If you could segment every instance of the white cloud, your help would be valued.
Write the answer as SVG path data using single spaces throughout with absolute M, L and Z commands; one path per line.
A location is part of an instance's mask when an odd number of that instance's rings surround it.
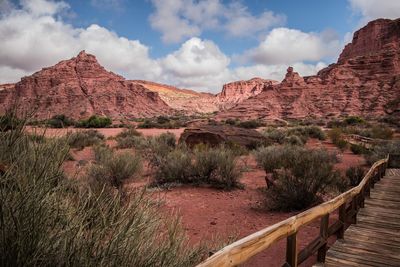
M 354 11 L 362 16 L 360 23 L 364 24 L 369 21 L 375 19 L 380 18 L 384 18 L 395 19 L 400 17 L 400 1 L 396 0 L 348 0 L 351 6 Z
M 205 0 L 201 1 L 191 0 L 151 0 L 155 8 L 155 13 L 150 15 L 150 22 L 152 27 L 162 33 L 162 40 L 167 43 L 175 43 L 193 37 L 199 36 L 204 30 L 216 30 L 225 32 L 229 35 L 234 36 L 252 36 L 258 33 L 267 31 L 273 26 L 280 25 L 285 22 L 286 17 L 282 15 L 277 15 L 270 11 L 264 11 L 258 16 L 252 15 L 246 6 L 243 6 L 240 2 L 234 1 L 229 4 L 225 4 L 220 0 Z
M 235 80 L 249 79 L 255 76 L 272 79 L 281 80 L 285 74 L 288 66 L 285 62 L 290 61 L 297 71 L 304 75 L 314 74 L 323 67 L 323 63 L 318 63 L 319 58 L 315 56 L 316 64 L 305 64 L 298 61 L 310 59 L 310 54 L 306 57 L 296 57 L 292 55 L 290 59 L 282 63 L 272 59 L 271 64 L 258 63 L 254 66 L 238 67 L 234 68 L 230 67 L 230 58 L 222 52 L 214 42 L 194 37 L 186 41 L 175 51 L 161 58 L 151 58 L 149 54 L 149 47 L 137 40 L 132 40 L 120 36 L 116 33 L 98 25 L 94 24 L 86 28 L 76 28 L 64 22 L 61 15 L 69 11 L 67 3 L 61 2 L 38 0 L 22 0 L 20 9 L 11 5 L 6 12 L 3 8 L 0 20 L 0 72 L 0 83 L 15 82 L 23 76 L 77 55 L 79 51 L 84 50 L 95 55 L 105 68 L 120 74 L 129 79 L 146 79 L 182 87 L 214 92 L 219 92 L 223 84 Z M 218 10 L 220 2 L 210 0 L 206 6 L 203 1 L 198 3 L 204 12 L 209 15 L 208 26 L 218 22 L 213 20 L 214 16 L 213 10 Z M 298 36 L 307 35 L 310 40 L 319 44 L 320 40 L 334 40 L 330 34 L 318 34 L 318 38 L 311 34 L 302 33 Z M 198 6 L 194 10 L 186 9 L 193 21 L 200 21 L 202 16 L 196 13 Z M 295 47 L 290 47 L 286 44 L 286 49 L 299 49 Z M 321 56 L 326 52 L 319 52 Z M 291 42 L 297 42 L 294 38 Z
M 295 29 L 281 28 L 275 28 L 268 34 L 258 47 L 246 51 L 243 55 L 238 57 L 238 60 L 247 61 L 263 64 L 290 64 L 294 62 L 305 61 L 309 61 L 316 62 L 328 57 L 337 56 L 341 48 L 341 43 L 338 36 L 333 31 L 327 31 L 320 33 L 306 33 Z

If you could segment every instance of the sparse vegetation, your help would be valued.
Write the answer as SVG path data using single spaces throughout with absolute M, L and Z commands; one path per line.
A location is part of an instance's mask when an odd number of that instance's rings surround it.
M 152 128 L 171 129 L 175 129 L 183 127 L 185 127 L 187 123 L 190 119 L 193 119 L 191 117 L 181 116 L 173 116 L 169 117 L 165 116 L 159 116 L 159 117 L 143 119 L 145 120 L 136 127 L 141 128 Z
M 250 120 L 246 121 L 240 121 L 236 123 L 236 126 L 243 128 L 252 129 L 258 128 L 259 127 L 264 126 L 266 125 L 262 122 L 258 120 Z
M 137 146 L 138 143 L 140 138 L 143 138 L 141 133 L 136 130 L 132 128 L 128 129 L 126 129 L 124 130 L 116 136 L 117 146 L 119 148 L 131 148 Z
M 105 138 L 104 135 L 103 135 L 96 130 L 86 130 L 84 131 L 78 131 L 67 135 L 68 144 L 72 147 L 75 148 L 82 149 L 87 146 L 90 146 L 101 143 Z
M 133 155 L 127 152 L 121 153 L 116 153 L 111 149 L 105 146 L 98 146 L 94 148 L 95 152 L 96 163 L 91 166 L 88 171 L 88 176 L 92 183 L 102 186 L 105 184 L 110 185 L 116 188 L 121 189 L 123 181 L 135 175 L 136 176 L 141 172 L 142 166 L 141 157 L 137 155 Z
M 75 125 L 75 123 L 73 120 L 62 114 L 60 115 L 56 115 L 54 116 L 50 119 L 46 121 L 46 126 L 50 127 L 51 128 L 64 128 L 66 127 Z
M 354 154 L 358 155 L 363 154 L 368 154 L 369 152 L 369 150 L 365 147 L 361 145 L 356 144 L 352 144 L 350 145 L 350 149 Z
M 353 186 L 357 186 L 362 180 L 365 172 L 363 168 L 359 166 L 355 167 L 350 167 L 350 168 L 346 170 L 346 176 L 348 179 L 350 186 L 355 187 Z
M 366 155 L 365 156 L 366 160 L 369 165 L 371 165 L 375 162 L 386 157 L 389 154 L 398 154 L 400 150 L 400 141 L 390 141 L 385 144 L 379 145 L 374 146 L 370 153 Z
M 326 136 L 320 127 L 314 126 L 295 126 L 297 127 L 279 128 L 267 128 L 263 133 L 264 136 L 273 143 L 283 144 L 302 145 L 306 143 L 309 138 L 315 138 L 321 140 L 325 140 Z
M 237 166 L 237 162 L 236 155 L 230 150 L 224 147 L 215 148 L 203 147 L 201 148 L 197 148 L 193 153 L 185 148 L 177 148 L 169 152 L 163 157 L 158 157 L 158 165 L 155 180 L 155 184 L 159 185 L 175 183 L 188 183 L 196 185 L 204 184 L 208 184 L 218 188 L 229 189 L 240 187 L 239 179 L 241 175 L 241 171 Z
M 76 127 L 81 128 L 104 128 L 109 126 L 112 124 L 112 120 L 110 118 L 93 115 L 87 119 L 78 121 L 76 124 Z
M 122 195 L 114 190 L 108 190 L 106 185 L 93 187 L 83 182 L 69 180 L 64 178 L 61 166 L 67 156 L 69 148 L 65 139 L 47 139 L 43 142 L 33 142 L 20 130 L 0 134 L 0 163 L 9 166 L 0 176 L 0 226 L 0 257 L 2 266 L 177 266 L 192 266 L 198 263 L 205 251 L 200 247 L 191 249 L 176 217 L 169 219 L 160 212 L 158 204 L 141 192 Z
M 335 145 L 342 151 L 346 150 L 346 149 L 348 146 L 348 142 L 344 140 L 342 136 L 343 134 L 342 130 L 339 128 L 333 128 L 333 129 L 329 131 L 328 135 L 334 145 Z
M 341 188 L 343 182 L 338 172 L 332 168 L 337 161 L 336 155 L 331 154 L 324 150 L 309 150 L 296 146 L 271 146 L 260 148 L 255 152 L 255 156 L 258 163 L 268 173 L 272 173 L 272 186 L 266 189 L 267 205 L 270 209 L 279 210 L 301 210 L 315 204 L 321 200 L 321 196 L 329 189 L 336 188 Z

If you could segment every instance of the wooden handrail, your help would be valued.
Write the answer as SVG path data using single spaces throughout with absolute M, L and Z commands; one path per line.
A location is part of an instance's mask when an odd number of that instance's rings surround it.
M 388 161 L 388 157 L 374 163 L 362 180 L 359 185 L 326 202 L 305 211 L 297 215 L 263 229 L 239 240 L 225 247 L 198 265 L 196 267 L 212 267 L 216 266 L 220 267 L 236 266 L 247 261 L 253 256 L 266 249 L 278 241 L 286 237 L 287 241 L 286 261 L 285 266 L 296 266 L 305 260 L 318 250 L 318 260 L 325 258 L 327 238 L 335 233 L 339 238 L 343 238 L 343 234 L 346 226 L 348 214 L 355 220 L 358 209 L 363 204 L 365 196 L 369 191 L 371 186 L 380 179 L 384 175 Z M 322 217 L 320 235 L 298 254 L 297 250 L 297 242 L 296 235 L 299 229 Z M 339 208 L 339 220 L 330 226 L 327 221 L 330 213 L 333 212 Z M 345 207 L 348 202 L 353 203 L 349 208 Z

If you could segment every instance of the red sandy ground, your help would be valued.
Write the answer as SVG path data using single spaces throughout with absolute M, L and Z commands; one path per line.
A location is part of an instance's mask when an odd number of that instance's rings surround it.
M 261 189 L 265 187 L 265 172 L 256 166 L 255 159 L 251 156 L 242 157 L 240 162 L 248 168 L 243 175 L 241 182 L 246 186 L 243 190 L 223 191 L 210 188 L 202 188 L 186 186 L 179 187 L 154 193 L 155 196 L 161 198 L 168 210 L 177 211 L 182 218 L 182 222 L 191 243 L 195 244 L 201 241 L 226 242 L 234 239 L 241 238 L 296 214 L 294 213 L 271 212 L 262 209 L 263 197 Z M 254 258 L 244 266 L 282 266 L 285 258 L 285 240 L 282 240 Z M 66 163 L 64 167 L 69 175 L 83 170 L 82 164 L 93 159 L 94 155 L 92 149 L 88 147 L 80 151 L 73 150 L 72 154 L 75 160 Z M 313 240 L 319 234 L 319 220 L 299 230 L 298 239 L 300 249 Z M 365 164 L 363 158 L 348 151 L 340 153 L 341 161 L 335 167 L 344 172 L 348 167 Z M 330 151 L 337 150 L 331 143 L 311 139 L 306 146 L 311 148 L 322 147 Z M 157 135 L 163 132 L 170 131 L 179 137 L 183 129 L 172 130 L 154 129 L 140 129 L 144 135 Z M 143 178 L 138 181 L 130 181 L 126 187 L 144 186 L 152 176 L 147 169 Z M 123 129 L 98 129 L 107 137 L 114 136 Z M 67 130 L 60 130 L 48 129 L 46 135 L 62 135 Z M 311 266 L 316 258 L 311 258 L 301 266 Z M 113 145 L 114 140 L 108 140 L 109 144 Z

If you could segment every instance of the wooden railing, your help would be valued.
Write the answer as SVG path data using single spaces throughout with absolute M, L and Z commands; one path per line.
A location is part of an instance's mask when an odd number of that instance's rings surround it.
M 344 232 L 349 225 L 356 222 L 356 218 L 359 208 L 364 206 L 364 199 L 370 195 L 370 188 L 383 177 L 387 167 L 388 161 L 388 156 L 387 158 L 378 161 L 372 166 L 358 186 L 351 189 L 329 201 L 323 203 L 292 217 L 243 238 L 225 247 L 198 265 L 197 267 L 234 266 L 244 263 L 257 254 L 268 248 L 283 238 L 287 238 L 286 255 L 286 261 L 284 266 L 296 266 L 304 261 L 312 255 L 317 252 L 317 262 L 324 262 L 327 249 L 327 241 L 330 236 L 335 235 L 340 239 L 344 237 Z M 298 249 L 297 234 L 300 229 L 321 217 L 320 230 L 320 235 L 299 252 Z M 329 215 L 339 208 L 339 215 L 337 220 L 329 226 Z

